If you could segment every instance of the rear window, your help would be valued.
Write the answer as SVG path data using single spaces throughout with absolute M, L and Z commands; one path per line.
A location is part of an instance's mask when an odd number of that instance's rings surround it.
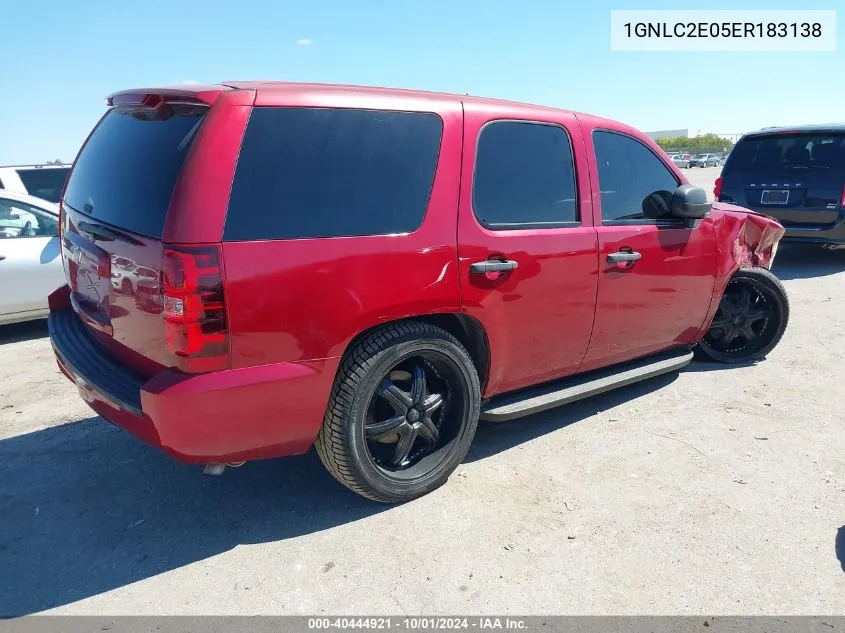
M 421 225 L 428 203 L 438 159 L 442 130 L 442 119 L 431 113 L 322 108 L 267 107 L 253 109 L 245 135 L 232 188 L 224 235 L 226 241 L 380 235 L 411 232 Z
M 791 134 L 748 137 L 740 141 L 730 154 L 725 170 L 732 172 L 753 173 L 763 175 L 788 173 L 792 174 L 810 171 L 845 171 L 845 134 L 816 134 Z
M 55 203 L 59 200 L 70 168 L 33 168 L 31 169 L 18 169 L 17 172 L 28 194 Z
M 208 108 L 204 106 L 173 104 L 166 110 L 116 108 L 109 111 L 88 140 L 76 162 L 69 180 L 64 202 L 73 209 L 125 230 L 160 239 L 171 197 L 185 158 Z

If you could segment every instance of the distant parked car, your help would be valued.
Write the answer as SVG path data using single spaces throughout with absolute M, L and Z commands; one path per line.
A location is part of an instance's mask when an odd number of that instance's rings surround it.
M 58 237 L 58 209 L 56 205 L 31 196 L 0 190 L 0 324 L 4 324 L 46 317 L 48 313 L 48 295 L 64 284 L 64 275 Z
M 733 149 L 716 183 L 714 194 L 716 199 L 746 207 L 777 219 L 786 229 L 784 241 L 807 242 L 830 246 L 845 246 L 845 124 L 824 124 L 784 128 L 770 128 L 747 134 L 741 138 Z
M 0 189 L 17 193 L 25 194 L 46 200 L 53 203 L 58 203 L 63 187 L 70 170 L 70 166 L 45 165 L 0 166 Z
M 680 168 L 685 169 L 690 168 L 690 161 L 687 155 L 681 154 L 674 154 L 670 156 L 670 157 L 675 165 Z
M 720 158 L 715 153 L 702 153 L 694 155 L 690 161 L 690 167 L 716 167 L 721 166 L 722 162 Z

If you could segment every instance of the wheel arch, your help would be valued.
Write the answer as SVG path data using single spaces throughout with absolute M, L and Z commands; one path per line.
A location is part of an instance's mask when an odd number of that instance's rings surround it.
M 486 330 L 480 321 L 468 315 L 454 312 L 446 312 L 415 315 L 382 321 L 359 332 L 349 341 L 344 350 L 343 357 L 361 340 L 373 332 L 386 326 L 397 323 L 413 321 L 423 322 L 445 330 L 459 340 L 467 350 L 478 374 L 482 395 L 486 388 L 490 367 L 490 349 L 488 336 Z M 342 359 L 338 367 L 342 365 Z

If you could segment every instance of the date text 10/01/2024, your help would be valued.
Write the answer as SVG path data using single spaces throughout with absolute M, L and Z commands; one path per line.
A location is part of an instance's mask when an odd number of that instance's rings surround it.
M 628 23 L 623 24 L 628 38 L 789 38 L 818 38 L 822 36 L 822 27 L 821 23 L 749 22 L 692 22 L 686 23 L 648 22 Z
M 456 617 L 416 617 L 394 618 L 385 617 L 353 618 L 308 618 L 308 630 L 355 629 L 391 629 L 425 631 L 432 630 L 467 630 L 471 629 L 488 630 L 518 630 L 526 628 L 525 621 L 517 618 L 481 617 L 476 618 Z

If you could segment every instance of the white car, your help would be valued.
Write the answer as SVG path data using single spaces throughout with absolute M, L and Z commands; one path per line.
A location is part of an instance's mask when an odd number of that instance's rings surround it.
M 127 295 L 134 295 L 145 292 L 152 293 L 158 292 L 159 286 L 159 273 L 147 267 L 139 266 L 127 258 L 117 257 L 112 260 L 111 284 L 114 290 Z
M 32 196 L 0 190 L 0 325 L 46 317 L 49 313 L 47 296 L 65 283 L 58 233 L 58 206 L 49 202 Z
M 0 191 L 6 191 L 34 196 L 54 203 L 58 202 L 71 167 L 70 165 L 20 165 L 18 166 L 0 166 Z

